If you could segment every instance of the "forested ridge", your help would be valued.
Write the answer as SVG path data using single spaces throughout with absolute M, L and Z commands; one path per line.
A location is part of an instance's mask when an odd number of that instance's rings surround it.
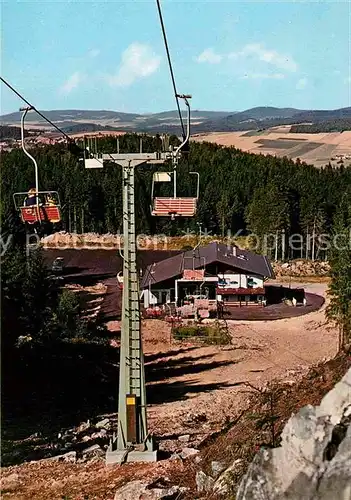
M 0 125 L 0 140 L 4 140 L 13 139 L 18 140 L 16 139 L 21 139 L 21 131 L 20 127 L 12 126 Z M 26 137 L 30 135 L 28 131 L 24 131 L 24 136 Z
M 195 177 L 189 175 L 189 171 L 198 171 L 200 175 L 200 193 L 197 216 L 193 218 L 173 221 L 152 217 L 150 212 L 152 173 L 168 167 L 145 165 L 136 170 L 137 232 L 147 234 L 164 233 L 170 235 L 182 234 L 183 230 L 198 230 L 197 221 L 212 234 L 226 235 L 228 230 L 234 235 L 238 230 L 243 235 L 253 232 L 259 235 L 284 230 L 286 235 L 311 233 L 313 228 L 315 234 L 328 233 L 332 231 L 341 198 L 351 199 L 351 167 L 337 169 L 327 166 L 321 169 L 302 163 L 283 158 L 246 153 L 232 147 L 224 147 L 208 143 L 191 143 L 190 154 L 180 162 L 178 180 L 178 196 L 194 196 L 196 192 Z M 32 153 L 38 161 L 40 190 L 58 190 L 61 199 L 64 229 L 79 232 L 115 233 L 122 230 L 121 168 L 111 163 L 102 169 L 88 170 L 84 168 L 84 163 L 68 151 L 64 144 L 33 149 Z M 1 184 L 2 193 L 1 204 L 2 221 L 14 215 L 12 193 L 26 190 L 34 184 L 34 166 L 19 148 L 3 154 Z M 119 138 L 121 152 L 139 150 L 139 136 L 132 134 Z M 106 137 L 98 140 L 98 152 L 116 152 L 116 138 Z M 160 149 L 160 138 L 143 136 L 143 150 L 149 152 Z M 178 140 L 173 136 L 172 140 L 175 144 Z
M 313 134 L 318 133 L 322 133 L 341 132 L 351 130 L 351 118 L 345 118 L 343 119 L 338 119 L 323 121 L 311 124 L 304 124 L 292 125 L 290 132 L 293 133 L 309 133 Z

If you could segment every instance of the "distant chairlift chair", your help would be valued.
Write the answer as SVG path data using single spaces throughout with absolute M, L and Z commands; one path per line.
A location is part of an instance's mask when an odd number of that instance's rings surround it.
M 173 219 L 180 216 L 187 217 L 191 217 L 195 215 L 197 207 L 197 203 L 199 196 L 199 172 L 188 172 L 191 174 L 197 176 L 197 186 L 196 197 L 179 197 L 175 196 L 171 197 L 154 197 L 154 191 L 155 183 L 166 182 L 171 182 L 173 172 L 157 172 L 153 173 L 152 190 L 151 196 L 152 200 L 151 214 L 154 216 L 169 216 Z
M 195 215 L 197 208 L 197 203 L 199 196 L 199 172 L 188 172 L 191 174 L 197 176 L 197 188 L 195 197 L 177 197 L 177 166 L 179 157 L 182 149 L 187 149 L 189 145 L 190 133 L 190 107 L 189 100 L 192 96 L 183 94 L 177 94 L 177 97 L 184 99 L 188 110 L 187 117 L 187 131 L 183 141 L 173 153 L 173 172 L 157 172 L 153 173 L 151 200 L 151 214 L 154 216 L 159 216 L 170 217 L 174 220 L 175 218 L 180 216 L 185 217 L 191 217 Z M 172 174 L 174 185 L 172 197 L 154 197 L 154 191 L 155 183 L 167 182 L 171 182 Z

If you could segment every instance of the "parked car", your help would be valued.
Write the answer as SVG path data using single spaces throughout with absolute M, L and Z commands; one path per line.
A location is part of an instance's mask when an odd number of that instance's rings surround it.
M 54 261 L 51 268 L 52 272 L 61 272 L 63 271 L 64 263 L 64 259 L 61 257 L 57 257 Z

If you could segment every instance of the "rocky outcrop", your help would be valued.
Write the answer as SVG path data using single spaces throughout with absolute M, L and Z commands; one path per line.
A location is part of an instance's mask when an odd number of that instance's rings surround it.
M 113 500 L 181 500 L 184 494 L 188 488 L 176 486 L 165 486 L 164 484 L 158 485 L 157 482 L 151 483 L 141 480 L 136 480 L 130 482 L 118 489 Z
M 237 500 L 279 500 L 283 499 L 296 500 L 351 500 L 351 368 L 340 382 L 323 398 L 320 406 L 314 407 L 309 405 L 301 409 L 297 414 L 292 416 L 283 430 L 281 446 L 275 449 L 262 449 L 256 456 L 242 480 L 237 495 Z
M 276 262 L 272 263 L 273 268 L 276 278 L 284 276 L 300 277 L 315 276 L 328 276 L 330 272 L 330 265 L 327 261 L 314 260 L 316 261 L 301 259 L 297 259 L 286 263 Z

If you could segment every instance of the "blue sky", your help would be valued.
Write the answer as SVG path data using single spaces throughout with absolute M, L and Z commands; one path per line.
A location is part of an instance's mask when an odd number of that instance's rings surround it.
M 178 89 L 182 93 L 192 93 L 192 109 L 236 111 L 262 105 L 286 107 L 330 109 L 351 106 L 351 5 L 349 1 L 240 2 L 234 1 L 187 1 L 163 0 L 162 7 Z M 1 11 L 2 40 L 1 51 L 1 75 L 39 109 L 103 109 L 143 113 L 175 109 L 170 78 L 155 1 L 121 1 L 29 1 L 3 0 Z M 23 103 L 1 83 L 1 114 L 18 110 Z

